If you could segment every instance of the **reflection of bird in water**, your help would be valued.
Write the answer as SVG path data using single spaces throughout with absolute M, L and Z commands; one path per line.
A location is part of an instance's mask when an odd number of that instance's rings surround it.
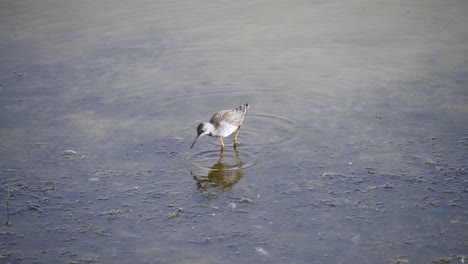
M 234 109 L 220 111 L 212 116 L 209 122 L 204 122 L 199 124 L 197 128 L 197 135 L 191 147 L 191 149 L 199 138 L 205 135 L 213 136 L 220 138 L 221 148 L 221 154 L 224 150 L 224 144 L 222 138 L 230 135 L 237 130 L 234 140 L 234 147 L 237 143 L 237 138 L 239 134 L 245 116 L 250 106 L 247 103 Z
M 237 149 L 235 147 L 236 157 L 236 163 L 231 165 L 226 163 L 222 162 L 223 157 L 220 157 L 218 161 L 211 167 L 209 172 L 207 176 L 199 177 L 192 174 L 196 182 L 198 188 L 202 190 L 207 191 L 210 187 L 216 189 L 223 191 L 229 189 L 237 183 L 244 175 L 242 168 L 242 163 L 239 157 Z

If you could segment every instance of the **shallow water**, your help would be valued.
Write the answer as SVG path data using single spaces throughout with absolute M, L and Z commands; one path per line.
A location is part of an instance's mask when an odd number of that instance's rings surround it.
M 1 215 L 3 224 L 0 228 L 0 259 L 7 263 L 437 263 L 462 263 L 468 259 L 468 171 L 468 71 L 468 2 L 456 1 L 230 1 L 119 1 L 50 1 L 3 1 L 0 11 L 0 122 Z M 247 102 L 251 105 L 234 150 L 231 137 L 225 139 L 226 151 L 220 158 L 217 138 L 203 137 L 190 149 L 198 122 L 207 121 L 216 111 L 232 108 Z

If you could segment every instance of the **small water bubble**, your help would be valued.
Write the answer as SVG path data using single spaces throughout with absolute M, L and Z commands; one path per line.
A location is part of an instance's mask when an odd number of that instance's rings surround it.
M 66 150 L 64 152 L 65 155 L 69 156 L 77 154 L 78 153 L 74 150 L 70 149 Z
M 263 256 L 267 256 L 271 254 L 270 253 L 264 249 L 260 247 L 256 247 L 255 250 L 257 253 Z
M 252 203 L 252 200 L 247 198 L 241 198 L 240 203 Z
M 360 234 L 356 235 L 351 239 L 354 244 L 357 244 L 358 243 L 360 239 L 360 235 L 358 235 Z

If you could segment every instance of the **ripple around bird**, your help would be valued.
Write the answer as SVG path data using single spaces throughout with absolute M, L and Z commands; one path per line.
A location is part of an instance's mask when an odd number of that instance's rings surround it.
M 260 153 L 264 152 L 263 149 L 270 149 L 275 147 L 293 143 L 299 139 L 299 133 L 300 129 L 297 122 L 289 118 L 274 115 L 262 114 L 248 114 L 245 119 L 240 133 L 238 139 L 238 147 L 244 147 L 255 148 Z M 233 135 L 227 138 L 223 138 L 226 147 L 232 146 Z M 207 144 L 219 146 L 219 140 L 209 140 Z
M 222 169 L 232 171 L 247 169 L 256 165 L 258 161 L 250 152 L 246 151 L 239 150 L 235 150 L 232 148 L 226 148 L 221 157 L 220 149 L 214 149 L 197 152 L 193 153 L 188 156 L 188 162 L 192 164 L 201 169 L 210 170 L 216 169 L 216 164 L 223 163 Z
M 279 116 L 264 114 L 249 114 L 244 121 L 244 125 L 239 135 L 237 147 L 237 157 L 232 142 L 234 135 L 223 139 L 225 146 L 222 162 L 233 163 L 238 157 L 243 165 L 239 168 L 245 169 L 256 165 L 260 157 L 268 154 L 276 147 L 287 145 L 293 145 L 299 138 L 299 126 L 297 122 L 288 118 Z M 207 144 L 213 146 L 211 150 L 196 152 L 188 156 L 189 163 L 193 164 L 198 167 L 206 169 L 210 169 L 220 158 L 220 147 L 219 140 L 215 138 L 206 137 L 201 139 Z M 236 169 L 235 167 L 230 169 Z
M 281 109 L 288 109 L 297 107 L 306 108 L 307 103 L 296 98 L 291 98 L 280 91 L 272 90 L 263 90 L 246 93 L 235 89 L 212 92 L 205 92 L 189 93 L 174 97 L 163 103 L 165 111 L 169 109 L 177 116 L 194 116 L 199 119 L 189 126 L 181 126 L 173 133 L 187 139 L 186 162 L 200 168 L 208 169 L 220 159 L 220 146 L 219 139 L 207 136 L 200 138 L 194 148 L 190 150 L 190 145 L 195 137 L 197 122 L 207 121 L 214 112 L 221 110 L 235 107 L 246 102 L 250 103 L 251 107 L 244 120 L 238 139 L 237 150 L 243 163 L 242 169 L 250 168 L 258 164 L 262 157 L 269 154 L 276 148 L 287 146 L 293 148 L 295 143 L 301 138 L 303 130 L 298 121 L 290 117 Z M 213 111 L 204 116 L 194 115 L 191 112 L 187 113 L 186 108 L 176 107 L 179 101 L 190 101 L 194 112 L 199 112 L 200 106 L 213 105 Z M 235 133 L 223 139 L 225 149 L 223 157 L 223 163 L 236 153 L 233 149 L 233 141 Z M 274 107 L 262 101 L 265 91 L 274 99 Z M 237 103 L 225 102 L 228 97 L 230 101 L 235 100 Z M 224 108 L 215 105 L 224 105 Z

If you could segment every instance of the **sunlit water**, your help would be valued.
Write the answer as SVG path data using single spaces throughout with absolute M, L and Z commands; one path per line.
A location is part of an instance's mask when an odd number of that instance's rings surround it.
M 467 165 L 468 155 L 468 26 L 468 4 L 462 1 L 360 1 L 97 1 L 3 1 L 0 10 L 0 122 L 1 197 L 0 263 L 405 263 L 462 263 L 468 261 Z M 232 144 L 233 136 L 224 139 L 227 148 L 221 157 L 218 138 L 202 137 L 191 150 L 198 123 L 208 120 L 215 112 L 244 104 L 251 104 L 235 149 Z

